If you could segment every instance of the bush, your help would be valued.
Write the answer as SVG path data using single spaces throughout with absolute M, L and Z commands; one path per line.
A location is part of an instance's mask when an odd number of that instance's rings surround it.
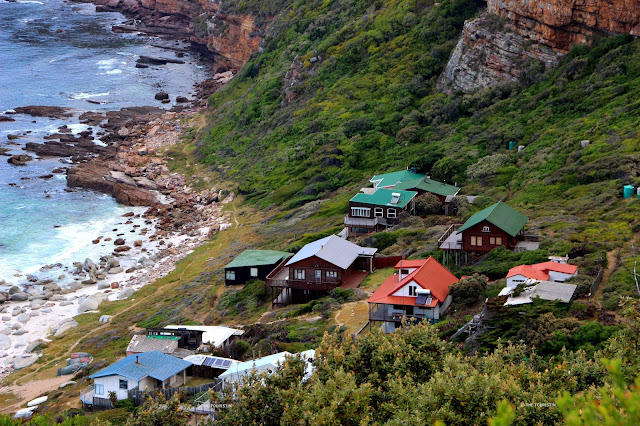
M 585 275 L 577 275 L 572 277 L 564 282 L 568 284 L 573 284 L 577 285 L 576 291 L 574 293 L 574 298 L 578 298 L 586 296 L 589 294 L 591 287 L 594 281 L 594 277 L 589 276 Z
M 331 290 L 330 293 L 330 297 L 336 300 L 340 303 L 344 303 L 352 299 L 355 293 L 356 292 L 352 289 L 334 288 L 336 289 Z
M 119 400 L 114 404 L 114 408 L 121 408 L 125 409 L 129 412 L 134 412 L 136 408 L 136 406 L 133 400 L 129 399 L 121 399 L 123 400 Z
M 420 216 L 431 214 L 435 214 L 440 213 L 442 209 L 442 205 L 439 200 L 437 196 L 431 193 L 425 193 L 425 194 L 418 196 L 415 201 L 416 214 Z
M 450 286 L 450 295 L 452 296 L 454 303 L 470 307 L 476 304 L 480 299 L 480 297 L 487 288 L 487 277 L 479 274 L 474 274 L 474 275 L 464 278 Z

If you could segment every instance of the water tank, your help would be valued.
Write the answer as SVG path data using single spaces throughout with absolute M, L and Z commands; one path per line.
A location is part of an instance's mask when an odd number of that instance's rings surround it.
M 638 187 L 637 192 L 637 196 L 640 200 L 640 187 Z
M 631 198 L 633 195 L 635 189 L 634 186 L 630 185 L 625 185 L 623 189 L 623 198 L 626 199 Z
M 516 146 L 518 144 L 514 141 L 509 141 L 509 150 L 513 150 Z

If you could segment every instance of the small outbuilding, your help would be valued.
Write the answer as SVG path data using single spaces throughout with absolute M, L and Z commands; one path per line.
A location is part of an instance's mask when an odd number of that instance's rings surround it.
M 269 250 L 245 250 L 232 261 L 224 267 L 225 273 L 225 285 L 241 285 L 253 279 L 257 279 L 266 280 L 267 275 L 273 271 L 280 263 L 292 256 L 291 253 Z

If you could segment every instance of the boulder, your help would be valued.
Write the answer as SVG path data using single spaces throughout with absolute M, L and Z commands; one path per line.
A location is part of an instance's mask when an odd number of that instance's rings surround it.
M 24 323 L 28 322 L 31 318 L 31 316 L 23 313 L 23 314 L 18 315 L 17 320 L 22 323 Z
M 61 389 L 71 385 L 75 385 L 77 383 L 74 381 L 67 381 L 63 383 L 59 386 L 59 389 Z
M 122 245 L 124 246 L 119 246 L 114 249 L 114 252 L 118 253 L 125 252 L 131 250 L 131 248 L 130 246 Z M 111 271 L 108 272 L 111 273 Z
M 157 94 L 156 92 L 155 99 L 158 100 L 168 100 L 169 98 L 169 97 L 168 93 L 164 92 L 158 92 Z
M 86 257 L 83 267 L 86 272 L 93 271 L 97 270 L 97 266 L 95 264 L 91 259 L 87 258 Z
M 56 337 L 61 335 L 68 330 L 74 327 L 78 326 L 78 324 L 74 319 L 70 318 L 61 322 L 54 330 L 54 336 L 57 336 Z
M 117 298 L 120 300 L 128 299 L 131 296 L 135 293 L 135 290 L 133 288 L 127 287 L 129 288 L 124 288 L 120 293 Z
M 11 286 L 8 292 L 9 295 L 11 295 L 22 292 L 22 291 L 19 287 L 14 285 L 15 286 Z
M 11 294 L 11 300 L 14 301 L 27 301 L 29 297 L 30 296 L 26 293 L 22 292 L 18 293 L 14 293 L 12 296 Z
M 123 245 L 125 244 L 125 240 L 122 238 L 116 238 L 118 239 L 114 240 L 114 245 L 119 246 Z M 118 264 L 117 266 L 119 266 Z
M 10 157 L 7 161 L 10 165 L 11 164 L 18 166 L 26 166 L 26 162 L 33 160 L 33 157 L 29 155 L 24 154 L 22 155 L 14 155 Z
M 14 358 L 14 369 L 20 369 L 28 367 L 32 365 L 38 360 L 38 356 L 36 355 L 23 355 Z
M 108 274 L 118 274 L 123 272 L 125 270 L 121 267 L 114 267 L 109 270 Z
M 110 284 L 104 281 L 103 281 L 99 283 L 98 282 L 97 289 L 100 290 L 111 288 Z
M 89 297 L 79 304 L 78 309 L 78 313 L 81 313 L 92 310 L 96 310 L 99 306 L 100 305 L 100 301 L 92 297 Z
M 176 98 L 176 102 L 179 103 L 184 103 L 189 102 L 189 99 L 183 96 L 177 96 Z
M 4 334 L 0 334 L 0 350 L 7 350 L 11 348 L 11 340 L 8 336 Z
M 12 335 L 16 335 L 19 336 L 23 335 L 27 333 L 27 330 L 23 329 L 24 328 L 19 328 L 19 329 L 13 332 L 12 331 Z
M 30 353 L 35 351 L 44 343 L 42 340 L 38 339 L 28 344 L 25 350 L 26 352 Z

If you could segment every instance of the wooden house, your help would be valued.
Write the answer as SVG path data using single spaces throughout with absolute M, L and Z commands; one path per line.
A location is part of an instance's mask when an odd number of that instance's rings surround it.
M 374 267 L 374 255 L 378 249 L 361 247 L 337 236 L 333 235 L 305 245 L 301 250 L 285 263 L 281 265 L 267 277 L 267 285 L 272 289 L 273 305 L 285 305 L 304 302 L 321 296 L 335 288 L 356 288 Z
M 447 196 L 454 196 L 458 194 L 460 190 L 457 186 L 446 184 L 430 178 L 430 176 L 422 173 L 418 173 L 415 168 L 409 168 L 409 169 L 375 176 L 369 181 L 373 183 L 375 190 L 382 188 L 387 189 L 410 191 L 414 191 L 421 195 L 428 192 L 436 195 L 444 206 Z
M 400 327 L 403 319 L 436 323 L 452 302 L 448 287 L 459 280 L 431 256 L 427 259 L 411 260 L 402 260 L 394 267 L 398 272 L 388 277 L 385 281 L 368 300 L 369 306 L 369 322 L 371 326 L 380 325 L 385 332 L 391 332 Z
M 245 250 L 232 261 L 224 267 L 225 273 L 225 285 L 237 285 L 244 284 L 248 281 L 255 279 L 266 280 L 267 275 L 273 271 L 281 262 L 293 255 L 291 253 L 269 250 Z
M 465 253 L 465 258 L 477 256 L 490 251 L 497 247 L 502 246 L 510 250 L 518 249 L 527 250 L 536 249 L 540 243 L 525 241 L 524 226 L 529 221 L 526 217 L 501 201 L 473 215 L 463 225 L 451 225 L 438 241 L 438 248 L 450 252 L 460 252 Z
M 383 188 L 368 191 L 366 188 L 349 200 L 349 212 L 344 221 L 347 231 L 347 236 L 353 236 L 362 235 L 383 230 L 400 223 L 400 215 L 403 211 L 413 215 L 415 208 L 415 197 L 418 192 L 412 191 L 395 190 Z

